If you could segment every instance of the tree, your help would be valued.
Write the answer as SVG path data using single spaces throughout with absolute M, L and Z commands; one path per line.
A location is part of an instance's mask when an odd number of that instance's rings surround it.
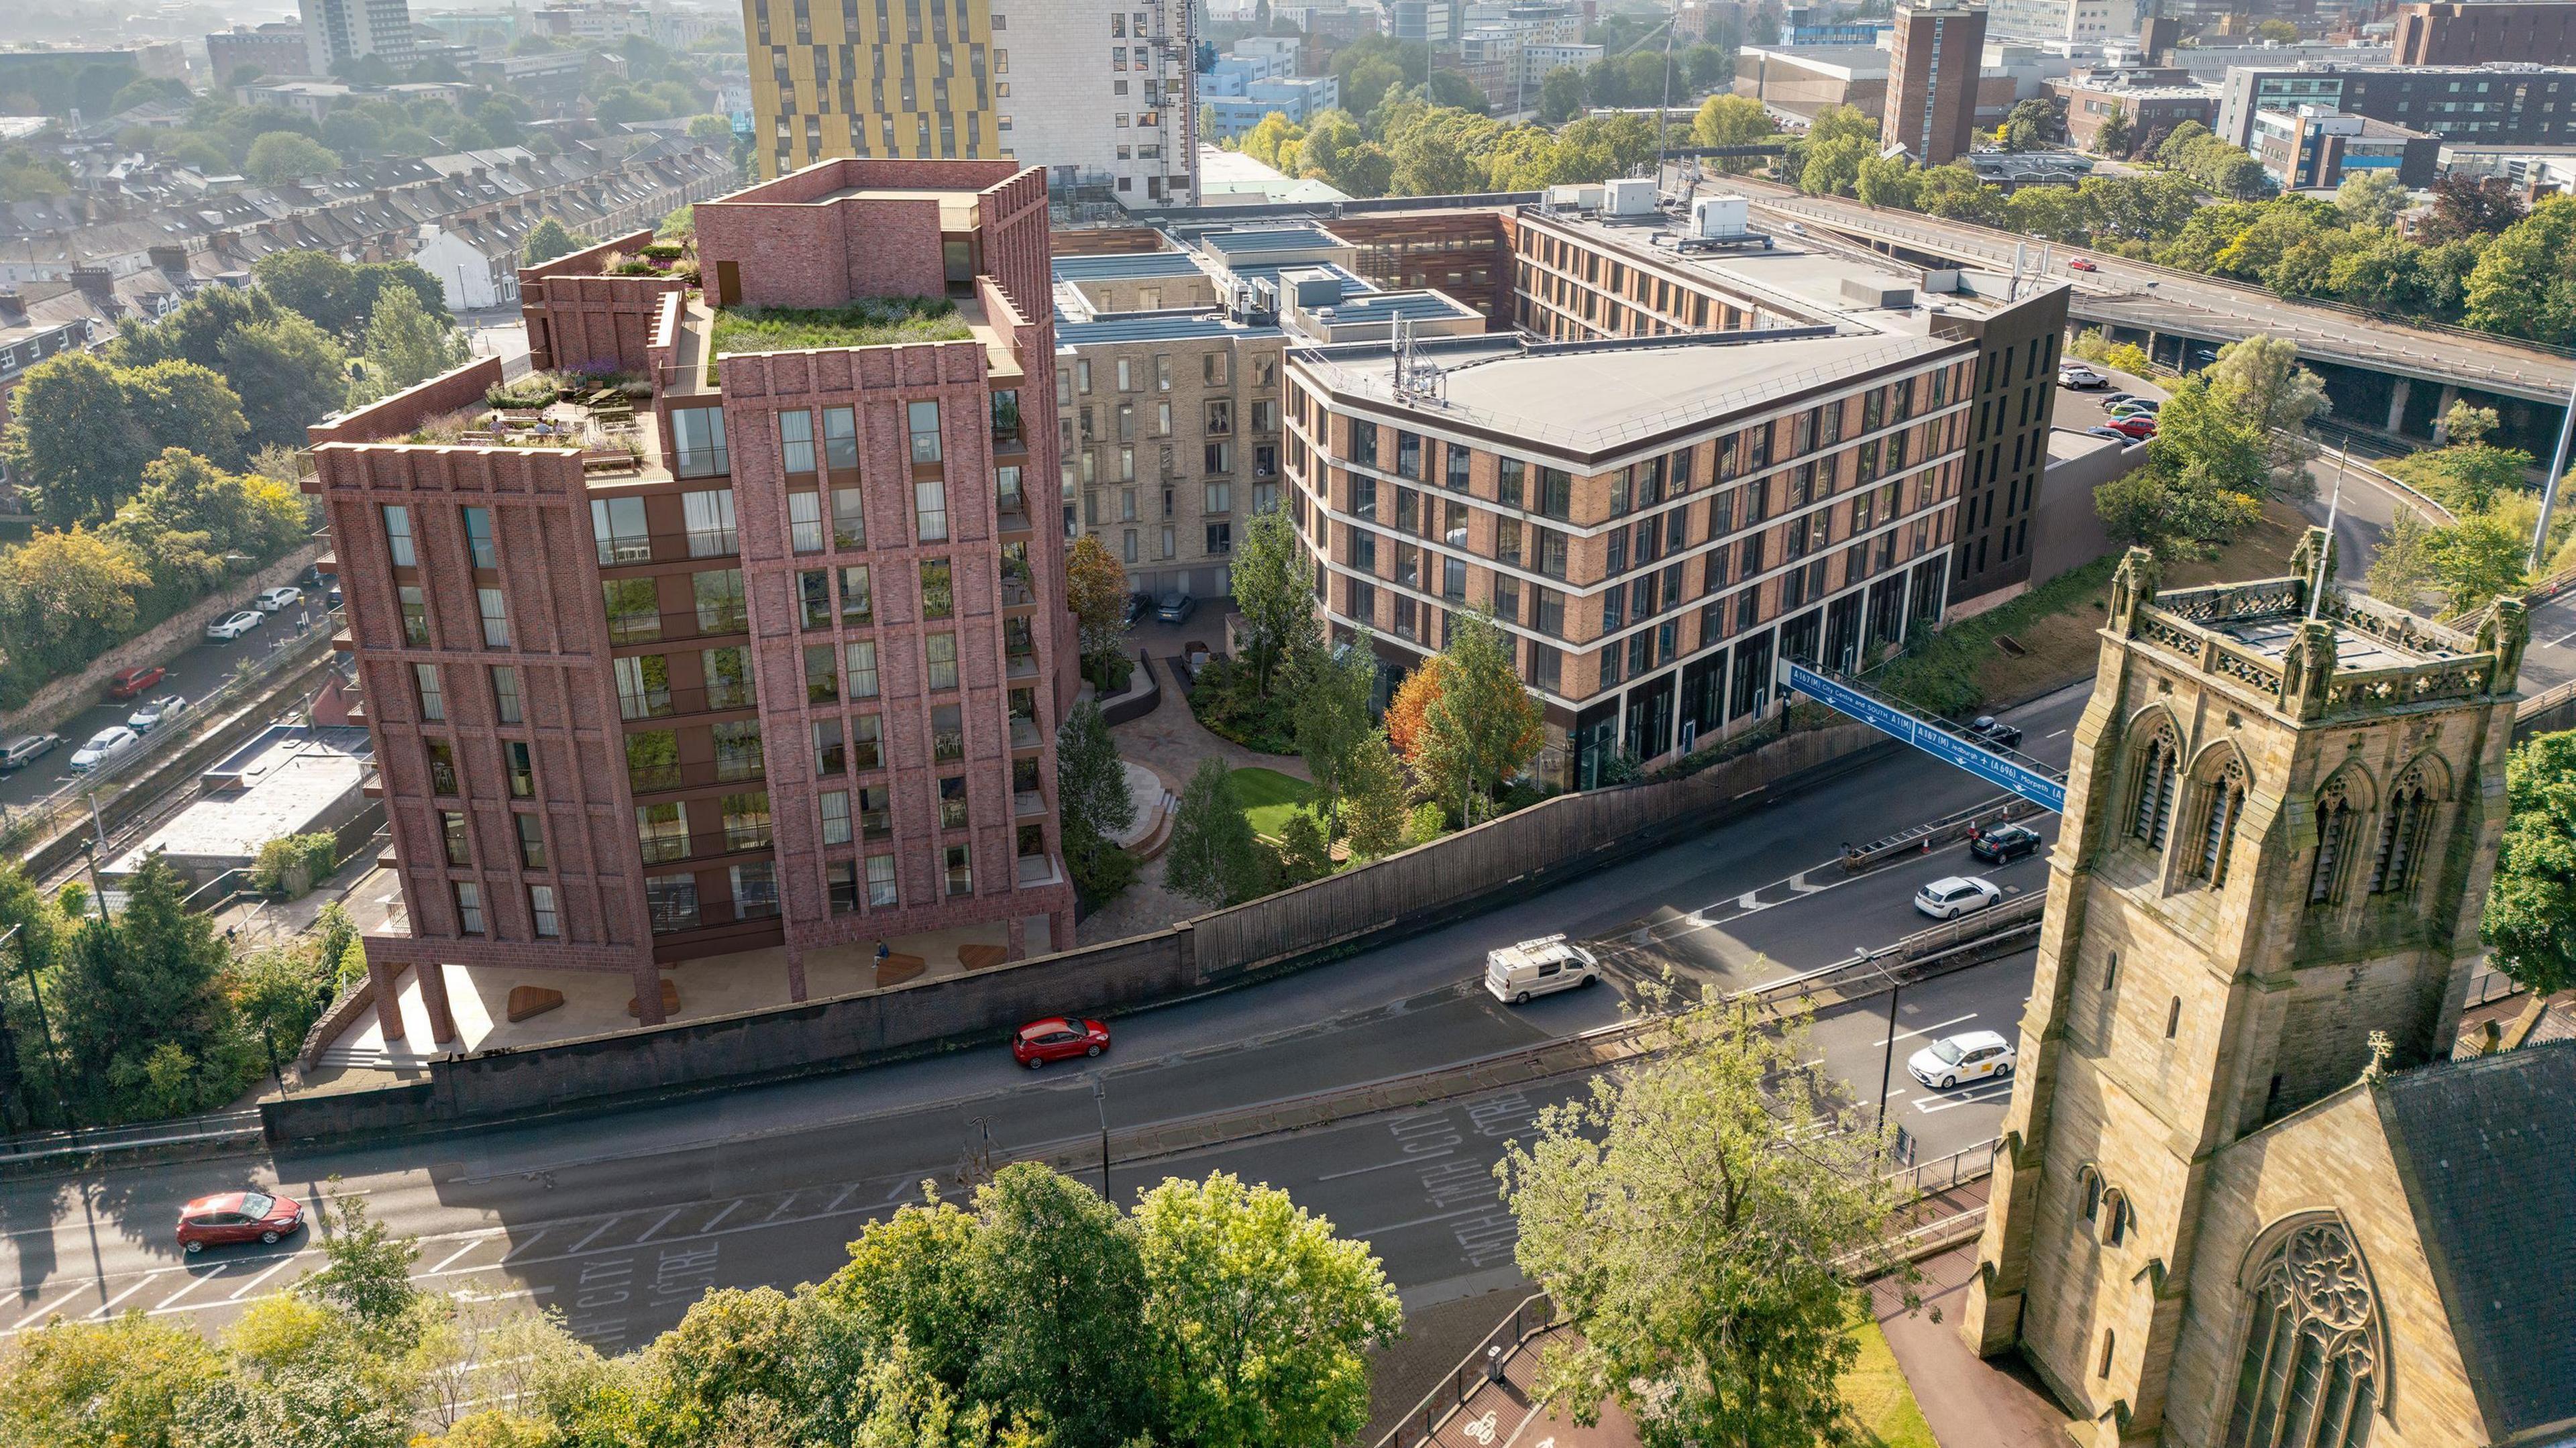
M 1385 733 L 1397 754 L 1418 771 L 1423 768 L 1421 754 L 1426 742 L 1428 712 L 1442 690 L 1447 662 L 1445 654 L 1429 657 L 1400 682 L 1391 699 L 1384 718 Z
M 261 185 L 274 185 L 338 169 L 341 163 L 339 156 L 312 139 L 290 132 L 265 133 L 250 145 L 246 165 L 246 174 Z
M 1123 566 L 1094 535 L 1085 533 L 1066 549 L 1066 603 L 1076 616 L 1080 651 L 1086 668 L 1096 666 L 1099 661 L 1123 654 L 1128 629 L 1123 618 L 1130 590 Z
M 229 956 L 207 917 L 185 909 L 186 882 L 155 854 L 129 880 L 127 904 L 111 923 L 92 919 L 78 931 L 51 989 L 55 1028 L 70 1071 L 65 1087 L 84 1100 L 83 1114 L 92 1120 L 180 1114 L 228 1099 L 247 1074 L 248 1064 L 221 981 Z
M 1751 145 L 1771 140 L 1778 131 L 1763 103 L 1751 97 L 1720 93 L 1704 100 L 1692 123 L 1692 144 L 1704 147 Z M 1760 163 L 1757 157 L 1728 157 L 1717 159 L 1717 169 L 1726 174 L 1743 174 Z
M 1881 1136 L 1831 1097 L 1835 1087 L 1812 1069 L 1803 1020 L 1774 1030 L 1753 1007 L 1715 999 L 1652 1027 L 1664 1051 L 1591 1084 L 1589 1097 L 1542 1111 L 1534 1143 L 1510 1142 L 1495 1172 L 1521 1229 L 1515 1255 L 1524 1272 L 1545 1286 L 1580 1337 L 1551 1346 L 1543 1357 L 1535 1395 L 1589 1425 L 1603 1400 L 1616 1399 L 1652 1448 L 1695 1442 L 1777 1448 L 1841 1441 L 1846 1411 L 1838 1381 L 1859 1353 L 1851 1331 L 1855 1287 L 1885 1265 L 1896 1190 L 1880 1175 Z
M 1371 709 L 1376 671 L 1369 637 L 1364 630 L 1357 638 L 1329 649 L 1308 650 L 1299 663 L 1292 723 L 1297 750 L 1305 760 L 1316 789 L 1316 806 L 1330 835 L 1339 832 L 1342 800 L 1349 788 L 1356 753 L 1369 742 L 1372 731 Z
M 2495 951 L 2497 967 L 2540 998 L 2576 986 L 2576 731 L 2542 734 L 2513 749 L 2507 763 L 2508 818 L 2482 917 L 2481 939 Z
M 1245 651 L 1254 670 L 1259 695 L 1268 697 L 1273 673 L 1283 661 L 1292 660 L 1315 647 L 1315 624 L 1305 569 L 1297 539 L 1284 510 L 1274 508 L 1256 515 L 1243 531 L 1231 573 L 1235 600 L 1245 625 Z
M 1353 857 L 1362 860 L 1379 858 L 1401 848 L 1408 804 L 1405 786 L 1394 750 L 1383 729 L 1372 731 L 1352 753 L 1343 771 L 1342 820 Z
M 1265 892 L 1264 863 L 1227 764 L 1218 757 L 1203 758 L 1179 801 L 1167 850 L 1166 885 L 1213 908 L 1239 903 Z
M 297 447 L 305 441 L 304 429 L 340 409 L 346 397 L 348 360 L 340 346 L 313 323 L 298 315 L 288 314 L 234 331 L 220 342 L 221 370 L 243 400 L 243 410 L 249 429 L 244 441 L 249 447 Z
M 254 262 L 253 272 L 261 290 L 283 307 L 306 318 L 334 337 L 357 337 L 388 289 L 408 290 L 429 314 L 443 318 L 447 315 L 444 289 L 414 262 L 348 264 L 323 251 L 293 250 L 270 253 Z
M 2305 464 L 2318 450 L 2305 429 L 2310 421 L 2330 408 L 2321 379 L 2298 364 L 2297 347 L 2288 340 L 2259 334 L 2225 345 L 2205 372 L 2213 401 L 2264 442 L 2272 486 L 2274 492 L 2306 490 Z
M 27 370 L 9 398 L 12 417 L 5 436 L 5 461 L 39 517 L 58 529 L 107 518 L 131 491 L 142 465 L 157 449 L 149 427 L 129 410 L 127 390 L 119 372 L 101 357 L 85 352 L 64 352 Z
M 61 1317 L 0 1347 L 0 1441 L 89 1448 L 168 1448 L 182 1408 L 224 1365 L 196 1326 L 131 1312 L 92 1324 Z
M 523 244 L 523 255 L 528 265 L 539 265 L 592 245 L 592 240 L 569 231 L 559 220 L 549 217 L 540 221 L 527 235 Z
M 695 238 L 694 205 L 684 205 L 666 214 L 657 226 L 655 236 L 657 242 L 669 244 L 693 244 Z
M 1161 1441 L 1213 1448 L 1324 1448 L 1353 1439 L 1368 1420 L 1370 1370 L 1366 1353 L 1394 1341 L 1403 1322 L 1397 1295 L 1366 1244 L 1336 1237 L 1330 1223 L 1296 1206 L 1286 1192 L 1219 1173 L 1195 1183 L 1170 1178 L 1144 1195 L 1133 1216 L 1145 1287 L 1145 1334 L 1151 1347 Z
M 2134 130 L 2131 120 L 2124 106 L 2114 101 L 2110 111 L 2095 129 L 2092 148 L 2097 154 L 2116 159 L 2124 159 L 2129 156 L 2135 143 Z
M 1304 137 L 1304 128 L 1291 121 L 1283 112 L 1270 111 L 1241 139 L 1240 148 L 1243 153 L 1284 173 L 1293 174 L 1296 168 L 1296 145 Z
M 2040 97 L 2016 102 L 1998 133 L 2005 151 L 2024 152 L 2037 150 L 2047 145 L 2058 124 L 2058 119 L 2053 103 Z
M 2393 171 L 2381 169 L 2348 170 L 2336 192 L 2334 204 L 2351 225 L 2362 227 L 2385 227 L 2393 225 L 2411 203 L 2408 190 Z
M 1852 195 L 1863 162 L 1873 154 L 1873 142 L 1854 136 L 1841 136 L 1825 141 L 1809 141 L 1797 183 L 1800 190 L 1811 195 Z
M 1461 195 L 1473 189 L 1481 178 L 1478 168 L 1454 137 L 1427 127 L 1414 127 L 1389 149 L 1393 164 L 1390 186 L 1393 195 Z
M 466 349 L 464 337 L 443 315 L 432 316 L 409 290 L 395 287 L 381 295 L 369 320 L 364 345 L 366 377 L 352 389 L 363 400 L 392 395 L 454 368 L 464 360 Z
M 2367 570 L 2365 586 L 2373 597 L 2412 611 L 2436 576 L 2429 545 L 2434 530 L 2412 506 L 2397 508 Z
M 392 1234 L 383 1223 L 370 1218 L 363 1198 L 326 1193 L 327 1209 L 340 1220 L 337 1229 L 322 1240 L 326 1265 L 296 1282 L 292 1291 L 301 1299 L 340 1310 L 368 1331 L 390 1337 L 406 1330 L 405 1318 L 420 1294 L 409 1282 L 409 1269 L 420 1253 L 415 1239 Z
M 2462 171 L 2451 171 L 2437 177 L 2431 188 L 2433 199 L 2432 212 L 2423 229 L 2427 241 L 2456 241 L 2502 233 L 2524 219 L 2529 211 L 2506 178 L 2495 176 L 2477 177 Z
M 1544 122 L 1553 125 L 1563 124 L 1582 114 L 1586 103 L 1585 87 L 1582 72 L 1571 66 L 1559 66 L 1549 71 L 1542 79 L 1538 101 L 1539 118 Z
M 1479 115 L 1485 114 L 1488 108 L 1486 98 L 1480 89 L 1464 75 L 1456 71 L 1435 69 L 1428 75 L 1425 85 L 1427 99 L 1435 106 L 1460 109 Z
M 1921 193 L 1921 172 L 1903 156 L 1883 157 L 1869 154 L 1860 161 L 1854 184 L 1854 193 L 1865 205 L 1916 209 Z
M 1134 878 L 1136 864 L 1116 842 L 1118 836 L 1135 825 L 1135 809 L 1116 744 L 1096 703 L 1077 703 L 1058 732 L 1058 790 L 1063 850 L 1077 887 L 1090 899 L 1102 899 L 1122 888 Z
M 2435 530 L 2428 547 L 2436 584 L 2443 589 L 2454 612 L 2476 608 L 2497 597 L 2524 589 L 2528 531 L 2511 526 L 2494 512 L 2464 516 L 2457 524 Z
M 2576 334 L 2576 197 L 2554 196 L 2543 200 L 2527 217 L 2508 226 L 2488 244 L 2468 279 L 2466 325 L 2519 337 L 2554 341 Z
M 1324 829 L 1311 809 L 1297 808 L 1291 810 L 1281 826 L 1277 851 L 1281 887 L 1304 884 L 1333 872 L 1329 842 Z
M 1427 707 L 1419 762 L 1429 780 L 1457 802 L 1461 826 L 1476 822 L 1476 801 L 1489 801 L 1506 781 L 1521 774 L 1545 740 L 1538 706 L 1521 684 L 1513 668 L 1511 647 L 1491 615 L 1480 610 L 1456 615 L 1450 643 L 1441 655 L 1445 662 L 1439 695 Z
M 2115 541 L 2142 542 L 2168 553 L 2195 555 L 2233 538 L 2260 515 L 2259 499 L 2267 486 L 2267 441 L 2217 393 L 2205 372 L 2185 379 L 2165 404 L 2144 466 L 2096 491 L 2097 507 Z

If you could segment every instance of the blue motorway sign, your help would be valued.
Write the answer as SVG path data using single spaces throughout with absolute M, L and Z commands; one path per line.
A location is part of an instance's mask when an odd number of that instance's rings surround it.
M 2065 783 L 1986 747 L 1971 742 L 1882 699 L 1878 699 L 1795 662 L 1786 662 L 1782 686 L 1811 698 L 1917 748 L 2055 812 L 2064 811 Z

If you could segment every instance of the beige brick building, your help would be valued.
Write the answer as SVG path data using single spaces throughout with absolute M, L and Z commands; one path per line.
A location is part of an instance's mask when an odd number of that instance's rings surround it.
M 1982 1352 L 2018 1348 L 2089 1425 L 2081 1442 L 2208 1448 L 2342 1448 L 2559 1442 L 2576 1420 L 2576 1257 L 2563 1226 L 2576 1201 L 2576 1050 L 2555 1047 L 2449 1062 L 2502 822 L 2503 775 L 2527 623 L 2510 600 L 2456 631 L 2333 587 L 2310 597 L 2323 530 L 2312 530 L 2287 577 L 2159 594 L 2151 558 L 2134 550 L 2115 583 L 2093 700 L 2079 725 L 2034 987 L 1965 1331 Z

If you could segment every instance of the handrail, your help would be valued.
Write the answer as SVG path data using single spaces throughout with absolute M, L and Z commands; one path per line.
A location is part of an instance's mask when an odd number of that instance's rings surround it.
M 1450 1416 L 1463 1408 L 1478 1382 L 1489 1349 L 1504 1345 L 1498 1340 L 1510 1333 L 1509 1347 L 1514 1354 L 1531 1338 L 1559 1326 L 1551 1296 L 1542 1290 L 1517 1303 L 1511 1315 L 1484 1336 L 1472 1351 L 1375 1443 L 1374 1448 L 1401 1448 L 1430 1441 Z M 1548 1318 L 1534 1328 L 1526 1325 L 1533 1309 L 1544 1304 Z M 1418 1420 L 1421 1430 L 1408 1441 L 1404 1435 Z

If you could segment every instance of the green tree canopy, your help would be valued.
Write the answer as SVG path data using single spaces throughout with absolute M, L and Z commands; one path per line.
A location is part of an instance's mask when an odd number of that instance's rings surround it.
M 362 402 L 397 393 L 454 368 L 465 359 L 466 345 L 463 335 L 453 326 L 443 308 L 433 315 L 409 289 L 397 287 L 384 290 L 370 316 L 364 339 L 365 376 L 353 390 L 353 400 Z
M 1522 773 L 1544 741 L 1540 710 L 1516 675 L 1510 642 L 1490 615 L 1480 610 L 1456 614 L 1450 642 L 1441 655 L 1445 663 L 1440 692 L 1427 708 L 1420 756 L 1430 780 L 1445 800 L 1454 801 L 1461 826 L 1476 823 L 1479 804 L 1491 801 L 1504 783 Z
M 526 236 L 523 243 L 523 257 L 526 265 L 538 265 L 582 249 L 593 244 L 589 239 L 576 235 L 555 218 L 549 217 L 540 221 Z
M 1063 846 L 1068 866 L 1078 887 L 1094 900 L 1115 892 L 1131 880 L 1135 869 L 1115 838 L 1133 826 L 1136 814 L 1116 744 L 1095 702 L 1078 702 L 1058 731 L 1058 794 Z
M 1268 887 L 1266 867 L 1227 763 L 1220 757 L 1203 758 L 1179 801 L 1166 854 L 1165 882 L 1170 889 L 1214 907 L 1236 904 L 1264 893 Z
M 1259 693 L 1267 698 L 1275 671 L 1316 646 L 1316 629 L 1305 563 L 1297 538 L 1284 510 L 1274 508 L 1256 515 L 1246 526 L 1237 547 L 1231 575 L 1235 602 L 1244 622 L 1244 648 L 1254 672 Z
M 2513 749 L 2507 763 L 2508 818 L 2482 920 L 2481 937 L 2495 952 L 2497 967 L 2539 997 L 2576 986 L 2576 731 L 2542 734 Z
M 270 132 L 253 141 L 248 153 L 246 175 L 263 185 L 274 185 L 339 169 L 341 158 L 318 142 L 292 132 Z
M 1308 651 L 1298 665 L 1293 720 L 1295 742 L 1316 786 L 1316 805 L 1330 831 L 1339 831 L 1342 801 L 1354 778 L 1356 753 L 1368 744 L 1373 727 L 1371 708 L 1376 670 L 1369 636 L 1365 631 L 1349 642 Z

